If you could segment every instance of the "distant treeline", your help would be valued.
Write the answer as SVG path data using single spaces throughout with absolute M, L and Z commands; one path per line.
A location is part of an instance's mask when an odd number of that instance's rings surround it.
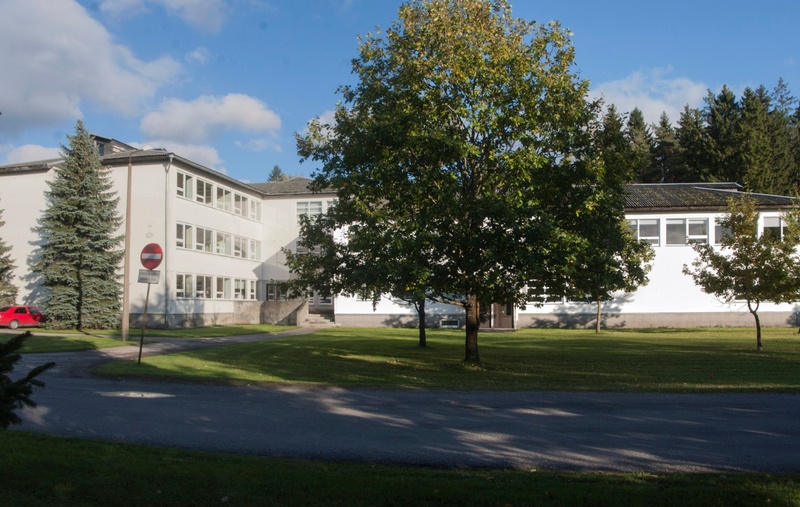
M 621 128 L 619 134 L 627 140 L 625 159 L 634 181 L 642 183 L 662 183 L 724 181 L 738 182 L 751 192 L 784 195 L 797 195 L 800 182 L 800 110 L 797 99 L 790 94 L 787 84 L 781 79 L 771 92 L 762 85 L 754 90 L 748 86 L 740 99 L 725 85 L 717 96 L 709 91 L 702 109 L 685 106 L 675 128 L 666 113 L 662 113 L 658 124 L 647 125 L 639 108 L 622 117 L 612 104 L 605 113 L 603 120 L 603 130 Z

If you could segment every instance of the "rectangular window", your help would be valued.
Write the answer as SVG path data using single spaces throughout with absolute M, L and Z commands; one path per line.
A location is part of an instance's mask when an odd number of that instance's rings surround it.
M 232 287 L 230 278 L 217 277 L 216 282 L 216 299 L 231 299 L 231 289 Z
M 209 252 L 209 253 L 213 252 L 213 247 L 212 247 L 214 239 L 213 236 L 213 231 L 199 227 L 196 227 L 196 236 L 195 249 L 199 251 Z
M 285 289 L 282 289 L 281 284 L 267 284 L 266 289 L 267 293 L 266 296 L 267 300 L 272 301 L 284 301 L 288 299 L 288 295 Z
M 220 255 L 225 255 L 230 256 L 232 253 L 232 236 L 229 234 L 220 232 L 216 232 L 216 253 Z
M 252 280 L 248 282 L 249 291 L 248 294 L 248 298 L 251 300 L 255 300 L 256 298 L 257 281 L 253 280 Z
M 542 280 L 535 280 L 528 283 L 527 294 L 526 300 L 532 304 L 549 303 L 564 303 L 564 290 L 554 290 L 560 286 L 555 282 L 548 283 Z
M 214 202 L 212 200 L 213 198 L 213 185 L 210 183 L 203 180 L 198 179 L 196 183 L 196 201 L 200 203 L 210 205 Z
M 708 219 L 667 219 L 667 245 L 684 245 L 708 242 Z
M 299 225 L 302 216 L 308 216 L 312 217 L 322 213 L 322 201 L 301 201 L 297 203 L 297 221 Z
M 688 219 L 688 244 L 707 243 L 708 241 L 708 219 Z
M 256 240 L 249 240 L 249 258 L 252 260 L 260 260 L 261 254 L 261 242 Z
M 247 252 L 247 239 L 238 236 L 234 236 L 234 241 L 233 256 L 240 258 L 246 258 Z
M 247 217 L 249 212 L 248 205 L 248 201 L 247 197 L 239 194 L 235 194 L 234 199 L 234 213 L 243 216 Z
M 725 238 L 729 237 L 733 234 L 730 229 L 722 225 L 718 217 L 715 221 L 714 234 L 715 240 L 715 244 L 720 245 Z
M 217 187 L 216 198 L 216 207 L 225 211 L 232 211 L 232 206 L 231 191 L 222 187 Z
M 660 223 L 659 219 L 632 219 L 628 221 L 631 227 L 632 232 L 637 239 L 644 240 L 655 246 L 659 246 L 660 242 Z
M 261 221 L 261 203 L 251 199 L 250 204 L 250 219 L 257 221 Z
M 187 248 L 191 249 L 193 244 L 192 231 L 192 226 L 185 224 L 178 223 L 176 227 L 176 248 Z
M 763 236 L 767 238 L 782 239 L 787 233 L 787 223 L 780 217 L 764 217 L 763 220 L 764 224 L 763 231 Z
M 207 276 L 197 275 L 195 287 L 196 287 L 195 294 L 195 298 L 208 299 L 212 298 L 213 282 L 213 277 Z
M 177 172 L 177 195 L 184 198 L 191 199 L 193 198 L 193 194 L 192 177 L 184 173 Z
M 191 275 L 180 273 L 176 275 L 176 298 L 190 298 L 191 296 L 192 279 Z
M 246 298 L 246 280 L 240 279 L 234 279 L 234 299 L 238 299 L 242 300 Z
M 686 234 L 686 221 L 683 219 L 667 219 L 666 225 L 667 231 L 667 245 L 685 245 L 687 241 Z

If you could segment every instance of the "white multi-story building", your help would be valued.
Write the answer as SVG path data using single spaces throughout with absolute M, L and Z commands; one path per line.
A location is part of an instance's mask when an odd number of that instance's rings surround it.
M 324 213 L 335 195 L 310 193 L 308 178 L 257 184 L 244 183 L 165 150 L 140 150 L 111 139 L 96 137 L 102 160 L 117 193 L 128 260 L 118 270 L 128 296 L 132 323 L 140 322 L 148 286 L 138 281 L 141 248 L 150 243 L 161 245 L 164 254 L 158 283 L 150 285 L 148 325 L 176 326 L 266 322 L 303 323 L 308 312 L 332 315 L 339 326 L 415 325 L 416 311 L 402 302 L 387 298 L 378 303 L 315 293 L 306 300 L 289 300 L 279 284 L 291 277 L 285 265 L 285 250 L 298 251 L 299 215 Z M 751 325 L 750 318 L 742 304 L 725 305 L 699 290 L 680 270 L 694 259 L 693 242 L 718 242 L 719 232 L 715 225 L 731 193 L 741 191 L 736 184 L 631 185 L 625 213 L 640 237 L 652 243 L 656 253 L 648 285 L 631 294 L 623 294 L 604 304 L 604 318 L 607 326 L 646 326 Z M 0 204 L 6 224 L 0 230 L 0 236 L 12 249 L 19 303 L 39 304 L 41 296 L 39 280 L 30 273 L 29 263 L 35 260 L 40 239 L 34 229 L 47 204 L 45 193 L 60 159 L 0 166 Z M 558 300 L 539 306 L 527 305 L 524 309 L 499 303 L 486 308 L 484 326 L 499 328 L 594 325 L 596 306 Z M 761 213 L 761 228 L 781 234 L 781 212 L 794 202 L 788 197 L 754 195 Z M 465 322 L 460 307 L 430 303 L 427 309 L 430 326 L 460 326 Z M 760 315 L 767 325 L 795 324 L 795 304 L 762 304 Z

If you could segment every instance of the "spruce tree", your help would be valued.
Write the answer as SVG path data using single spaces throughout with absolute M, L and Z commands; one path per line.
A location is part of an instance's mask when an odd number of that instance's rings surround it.
M 676 132 L 676 136 L 680 148 L 679 152 L 683 170 L 681 172 L 685 174 L 687 182 L 696 182 L 713 181 L 713 176 L 710 170 L 709 139 L 705 127 L 701 110 L 686 105 L 680 116 Z
M 719 94 L 715 96 L 710 90 L 706 99 L 705 115 L 708 144 L 708 157 L 712 179 L 718 181 L 742 182 L 744 178 L 740 147 L 741 139 L 739 127 L 741 116 L 741 108 L 733 92 L 725 84 Z
M 677 139 L 675 130 L 673 127 L 667 114 L 663 112 L 660 117 L 659 122 L 654 128 L 654 134 L 655 136 L 652 161 L 654 173 L 658 175 L 658 183 L 666 183 L 687 182 L 688 178 L 685 166 L 680 156 L 680 146 Z
M 646 123 L 642 111 L 635 107 L 628 117 L 625 130 L 625 135 L 630 145 L 634 173 L 634 177 L 637 181 L 645 183 L 660 182 L 660 175 L 654 169 L 652 158 L 652 154 L 654 147 L 653 137 L 649 127 Z
M 1 238 L 0 240 L 0 306 L 4 307 L 12 305 L 16 302 L 17 288 L 12 282 L 15 266 L 10 255 L 11 247 L 6 244 Z M 6 223 L 2 219 L 2 211 L 0 211 L 0 228 Z
M 749 87 L 744 90 L 741 102 L 741 116 L 738 123 L 738 130 L 740 158 L 742 162 L 742 182 L 748 191 L 762 193 L 773 193 L 776 173 L 773 166 L 769 112 L 770 108 L 770 99 L 762 86 L 756 92 Z
M 70 147 L 62 146 L 63 162 L 56 170 L 55 179 L 49 183 L 50 190 L 46 192 L 47 206 L 36 230 L 42 238 L 38 259 L 31 267 L 41 278 L 46 293 L 44 302 L 51 327 L 85 329 L 114 327 L 119 324 L 121 287 L 117 273 L 124 254 L 120 247 L 122 236 L 116 235 L 122 220 L 117 211 L 118 199 L 112 189 L 110 178 L 101 165 L 97 147 L 79 119 L 73 136 L 68 136 Z

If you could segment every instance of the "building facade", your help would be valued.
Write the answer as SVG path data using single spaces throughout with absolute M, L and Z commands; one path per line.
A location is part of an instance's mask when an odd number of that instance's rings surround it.
M 241 182 L 166 150 L 139 150 L 112 139 L 95 137 L 102 160 L 117 193 L 127 256 L 118 273 L 128 296 L 131 325 L 141 323 L 148 285 L 138 281 L 141 248 L 150 243 L 161 245 L 164 254 L 158 283 L 150 285 L 147 325 L 171 327 L 262 322 L 303 324 L 308 313 L 327 315 L 340 326 L 416 326 L 416 312 L 409 304 L 386 297 L 375 306 L 372 301 L 314 293 L 301 300 L 291 300 L 279 285 L 290 278 L 284 251 L 298 251 L 299 216 L 326 212 L 335 195 L 311 193 L 306 177 L 286 181 L 252 184 Z M 717 223 L 731 194 L 742 190 L 736 184 L 630 185 L 625 214 L 637 236 L 651 243 L 655 252 L 649 284 L 603 304 L 605 326 L 658 327 L 750 325 L 752 320 L 743 304 L 726 305 L 701 291 L 681 269 L 696 257 L 690 245 L 699 242 L 718 243 L 721 233 Z M 40 304 L 39 282 L 30 272 L 29 264 L 36 259 L 39 240 L 34 228 L 47 205 L 46 194 L 60 160 L 0 166 L 0 209 L 4 210 L 5 227 L 0 228 L 0 235 L 12 249 L 19 303 Z M 514 328 L 552 326 L 571 327 L 594 326 L 596 305 L 557 299 L 538 305 L 531 303 L 522 308 L 500 302 L 485 309 L 483 327 Z M 759 205 L 761 230 L 781 234 L 781 212 L 794 203 L 789 197 L 753 195 Z M 461 327 L 464 323 L 463 311 L 457 306 L 432 303 L 427 306 L 428 324 L 433 327 Z M 798 305 L 762 303 L 760 314 L 764 325 L 796 325 Z

